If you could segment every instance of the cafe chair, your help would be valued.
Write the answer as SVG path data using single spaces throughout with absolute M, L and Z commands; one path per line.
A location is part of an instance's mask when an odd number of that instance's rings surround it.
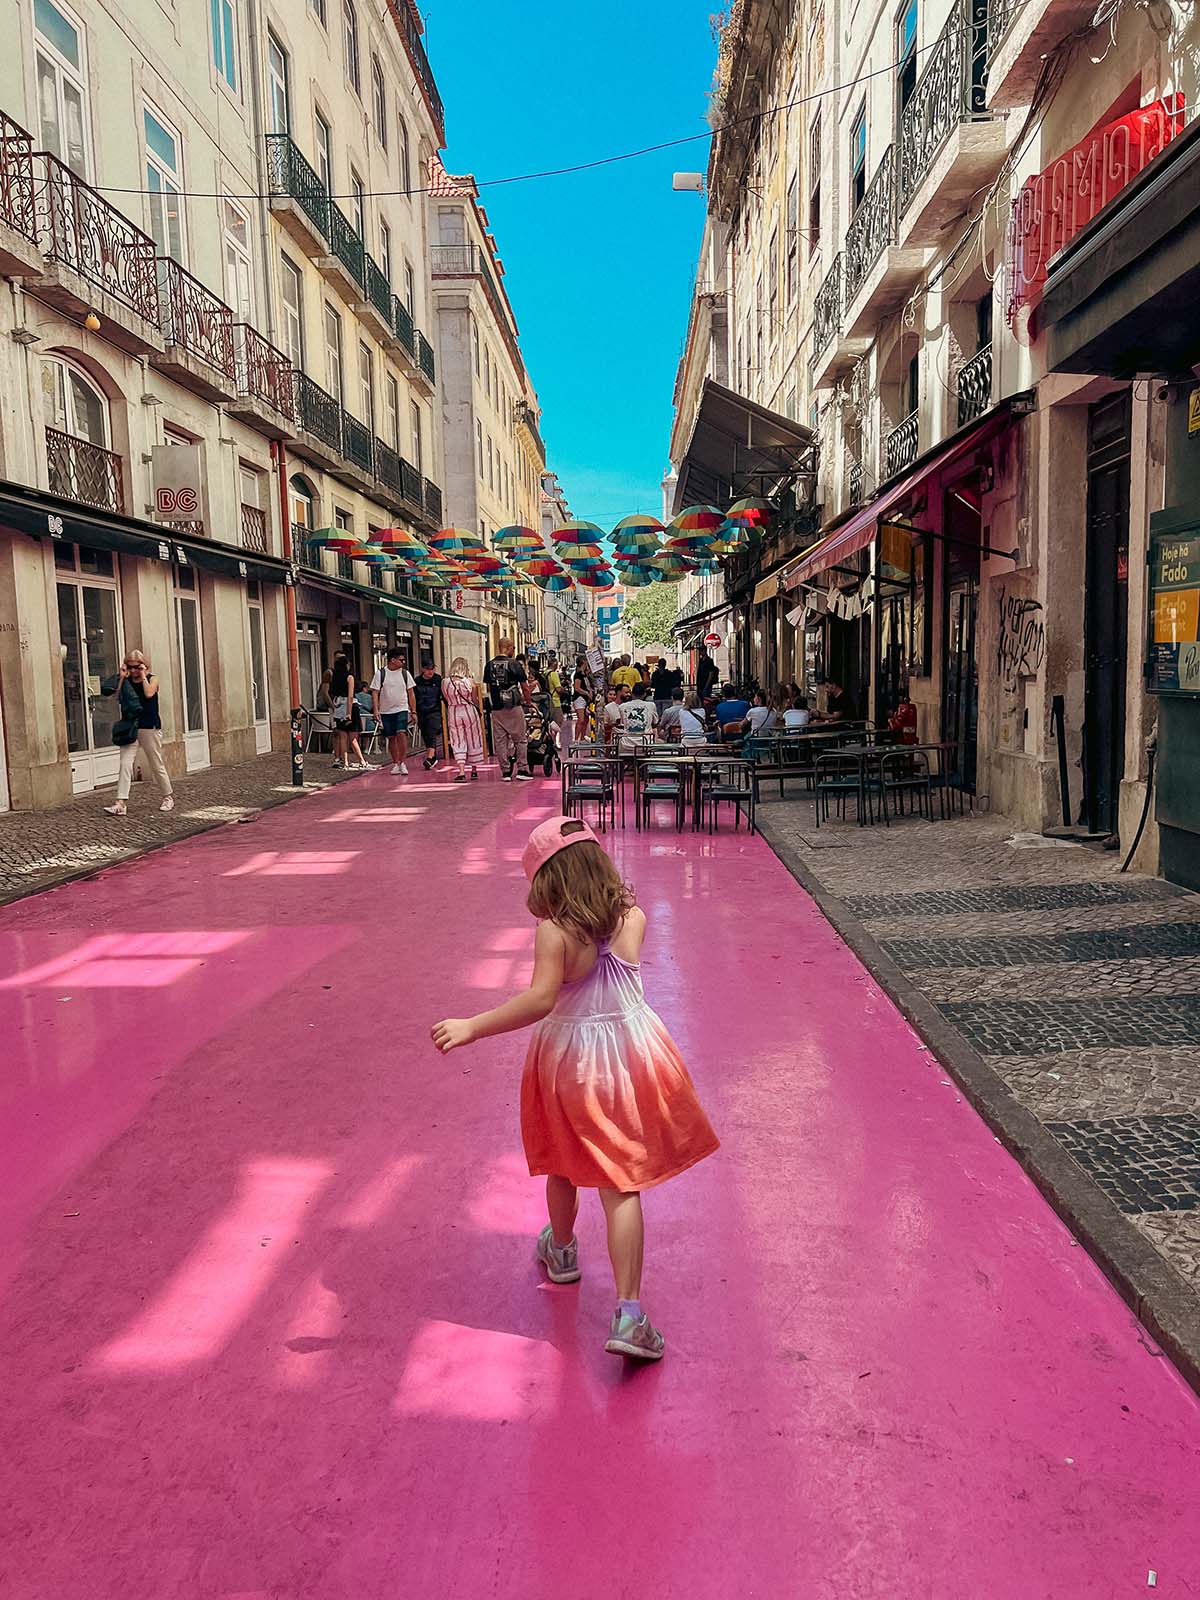
M 816 826 L 829 821 L 831 803 L 836 802 L 839 821 L 846 821 L 846 801 L 854 799 L 857 820 L 861 826 L 867 819 L 866 812 L 871 803 L 859 758 L 834 754 L 818 755 L 815 760 L 813 788 Z
M 676 832 L 682 831 L 685 823 L 687 787 L 687 773 L 678 766 L 648 764 L 642 769 L 638 792 L 639 826 L 648 828 L 652 806 L 657 802 L 668 802 L 674 807 Z
M 924 815 L 932 822 L 932 788 L 928 759 L 925 753 L 918 749 L 888 750 L 881 755 L 876 782 L 878 786 L 885 825 L 890 826 L 889 797 L 894 804 L 896 816 L 903 815 L 905 795 L 909 798 L 910 807 L 915 805 L 919 815 Z
M 716 832 L 719 819 L 719 807 L 723 804 L 734 806 L 735 832 L 739 829 L 743 809 L 746 814 L 749 832 L 755 834 L 756 787 L 752 765 L 740 762 L 724 764 L 719 761 L 701 771 L 701 807 L 708 815 L 708 833 Z
M 599 830 L 605 832 L 610 818 L 615 830 L 619 764 L 607 758 L 593 760 L 572 758 L 563 763 L 561 777 L 561 809 L 565 816 L 582 816 L 587 805 L 596 805 Z

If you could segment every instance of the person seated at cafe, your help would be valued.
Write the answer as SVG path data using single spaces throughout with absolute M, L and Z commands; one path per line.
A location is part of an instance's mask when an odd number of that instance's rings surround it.
M 898 736 L 898 741 L 905 745 L 916 745 L 918 741 L 918 722 L 917 711 L 905 687 L 901 692 L 899 703 L 894 711 L 888 716 L 887 723 L 889 731 Z
M 715 714 L 723 741 L 730 741 L 741 737 L 743 724 L 750 710 L 750 705 L 731 684 L 726 684 L 722 691 L 722 696 L 715 709 Z
M 754 693 L 753 702 L 743 722 L 743 732 L 747 737 L 770 732 L 776 723 L 776 714 L 762 689 Z
M 631 753 L 641 749 L 657 725 L 658 715 L 646 685 L 640 684 L 633 689 L 631 698 L 620 705 L 620 746 L 622 753 Z
M 846 719 L 845 692 L 842 686 L 833 680 L 828 680 L 818 688 L 817 705 L 817 713 L 813 720 L 817 724 L 839 723 Z
M 658 736 L 665 741 L 678 742 L 681 735 L 681 720 L 684 707 L 684 692 L 681 686 L 671 690 L 669 699 L 658 720 L 657 727 Z M 655 704 L 657 710 L 658 703 L 656 699 Z
M 684 748 L 703 746 L 708 743 L 708 735 L 701 700 L 697 691 L 690 691 L 684 698 L 680 718 L 680 739 Z
M 783 718 L 784 729 L 790 731 L 799 730 L 807 727 L 810 721 L 810 713 L 807 700 L 798 693 L 792 697 L 789 707 L 784 711 Z
M 603 714 L 603 741 L 606 745 L 615 742 L 621 722 L 621 708 L 628 691 L 611 686 L 606 693 L 606 701 Z

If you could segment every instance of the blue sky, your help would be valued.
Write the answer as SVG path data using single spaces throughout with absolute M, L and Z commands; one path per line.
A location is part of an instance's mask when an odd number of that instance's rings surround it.
M 573 176 L 480 189 L 505 267 L 523 349 L 543 409 L 542 426 L 550 467 L 558 472 L 574 513 L 608 527 L 634 509 L 659 514 L 670 427 L 672 389 L 686 323 L 704 213 L 704 196 L 671 191 L 672 172 L 706 168 L 709 144 L 700 142 Z M 706 0 L 555 0 L 524 6 L 494 0 L 423 0 L 428 52 L 447 110 L 447 169 L 486 179 L 564 166 L 706 130 L 705 111 L 715 55 Z

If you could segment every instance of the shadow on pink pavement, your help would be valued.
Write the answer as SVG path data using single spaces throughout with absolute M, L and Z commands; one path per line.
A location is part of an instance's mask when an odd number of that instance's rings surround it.
M 522 975 L 531 939 L 518 856 L 534 807 L 556 803 L 552 784 L 514 795 L 483 784 L 403 827 L 344 812 L 344 793 L 267 815 L 250 831 L 212 835 L 2 914 L 1 1014 L 19 1042 L 17 1212 L 0 1346 L 6 1372 L 0 1494 L 13 1530 L 0 1561 L 4 1600 L 246 1600 L 388 1600 L 410 1591 L 444 1600 L 606 1600 L 640 1593 L 699 1600 L 986 1595 L 987 1600 L 1140 1592 L 1153 1566 L 1166 1593 L 1198 1594 L 1196 1496 L 1200 1406 L 861 968 L 758 839 L 624 832 L 609 841 L 651 916 L 646 982 L 688 1059 L 723 1146 L 713 1159 L 648 1195 L 647 1305 L 669 1339 L 663 1366 L 633 1372 L 601 1350 L 613 1299 L 598 1204 L 587 1196 L 580 1219 L 583 1284 L 550 1287 L 532 1260 L 543 1194 L 525 1174 L 517 1133 L 521 1037 L 438 1058 L 426 1040 L 433 1019 L 488 1004 Z M 337 831 L 336 873 L 267 870 L 314 853 Z M 161 962 L 185 964 L 164 982 L 113 982 Z M 103 985 L 58 988 L 99 961 Z

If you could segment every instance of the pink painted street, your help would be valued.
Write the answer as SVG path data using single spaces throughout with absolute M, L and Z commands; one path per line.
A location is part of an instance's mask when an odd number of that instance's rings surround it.
M 1197 1398 L 761 837 L 619 830 L 611 848 L 650 918 L 643 974 L 722 1142 L 716 1155 L 647 1195 L 646 1307 L 668 1341 L 662 1364 L 635 1368 L 603 1351 L 613 1293 L 599 1204 L 585 1193 L 579 1223 L 581 1283 L 553 1286 L 533 1258 L 545 1202 L 522 1157 L 517 1105 L 524 1036 L 511 1033 L 441 1057 L 428 1040 L 433 1021 L 487 1009 L 527 982 L 534 933 L 519 856 L 532 826 L 558 810 L 558 783 L 500 786 L 491 767 L 477 786 L 374 774 L 28 900 L 0 912 L 5 1072 L 0 1595 L 18 1600 L 372 1600 L 408 1592 L 451 1600 L 969 1596 L 990 1600 L 1200 1594 Z

